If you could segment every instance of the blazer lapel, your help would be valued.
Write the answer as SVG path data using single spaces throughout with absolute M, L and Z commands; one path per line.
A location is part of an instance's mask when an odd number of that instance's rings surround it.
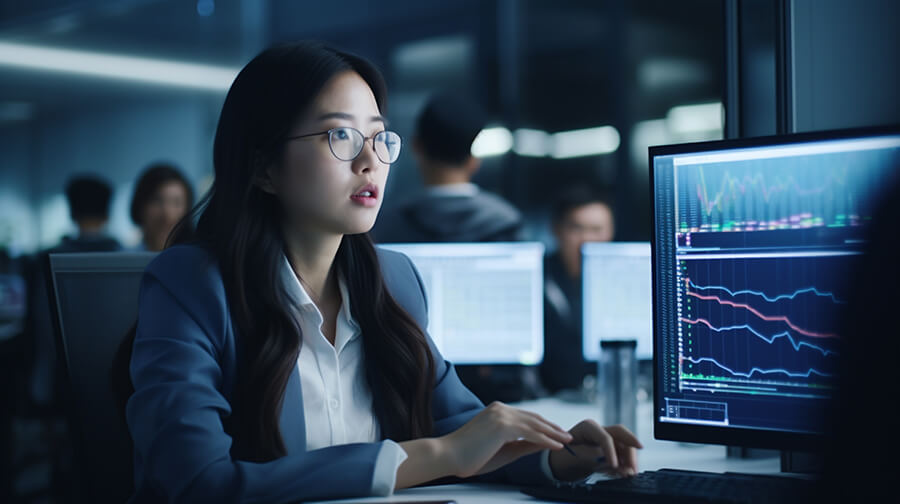
M 295 363 L 287 384 L 280 414 L 279 425 L 283 440 L 288 454 L 294 454 L 306 451 L 305 420 L 302 402 L 302 392 L 298 368 Z

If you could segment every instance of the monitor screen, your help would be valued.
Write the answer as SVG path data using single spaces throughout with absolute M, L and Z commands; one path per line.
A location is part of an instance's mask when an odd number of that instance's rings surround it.
M 586 243 L 582 249 L 583 329 L 583 354 L 586 360 L 597 361 L 600 355 L 600 340 L 637 340 L 636 355 L 638 359 L 650 359 L 652 355 L 651 265 L 649 243 Z
M 878 201 L 879 189 L 893 176 L 900 156 L 900 134 L 895 130 L 853 130 L 650 148 L 654 228 L 652 252 L 655 353 L 654 419 L 656 438 L 788 449 L 812 446 L 825 427 L 823 409 L 834 388 L 840 351 L 839 318 L 848 296 L 848 275 L 861 254 L 866 228 Z
M 519 243 L 466 243 L 390 244 L 379 247 L 404 253 L 413 261 L 424 281 L 428 303 L 428 332 L 445 358 L 457 364 L 538 364 L 543 357 L 543 244 L 523 242 Z

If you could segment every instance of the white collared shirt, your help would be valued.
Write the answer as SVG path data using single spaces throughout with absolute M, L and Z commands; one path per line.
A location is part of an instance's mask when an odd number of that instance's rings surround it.
M 285 256 L 282 271 L 282 277 L 302 334 L 301 348 L 298 358 L 298 370 L 300 378 L 305 422 L 307 451 L 340 444 L 376 442 L 380 440 L 380 428 L 372 407 L 372 395 L 364 374 L 363 344 L 359 327 L 351 315 L 349 295 L 343 278 L 338 280 L 342 303 L 337 317 L 334 346 L 329 342 L 322 331 L 323 316 L 305 290 Z M 397 468 L 408 456 L 396 442 L 385 440 L 376 460 L 372 489 L 372 495 L 390 495 L 394 490 Z

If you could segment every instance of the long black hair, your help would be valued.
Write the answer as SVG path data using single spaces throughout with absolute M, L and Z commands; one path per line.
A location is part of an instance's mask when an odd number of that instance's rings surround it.
M 279 278 L 286 246 L 281 231 L 282 209 L 276 197 L 260 189 L 254 182 L 264 175 L 265 168 L 281 161 L 289 129 L 333 77 L 346 70 L 358 73 L 370 87 L 383 114 L 386 107 L 385 83 L 379 71 L 365 59 L 316 43 L 307 42 L 273 47 L 262 52 L 243 68 L 229 90 L 220 115 L 214 146 L 215 182 L 206 196 L 174 231 L 172 243 L 185 241 L 179 234 L 193 216 L 200 214 L 193 240 L 208 250 L 218 262 L 241 352 L 238 376 L 232 399 L 232 415 L 224 421 L 226 429 L 233 438 L 232 455 L 243 460 L 268 461 L 286 454 L 278 422 L 284 392 L 298 355 L 302 339 L 300 329 L 290 312 L 289 298 Z M 335 260 L 336 271 L 347 283 L 352 314 L 362 330 L 365 375 L 373 397 L 373 406 L 383 437 L 401 441 L 432 434 L 431 402 L 434 379 L 434 359 L 422 329 L 391 295 L 384 283 L 376 250 L 368 233 L 344 236 Z

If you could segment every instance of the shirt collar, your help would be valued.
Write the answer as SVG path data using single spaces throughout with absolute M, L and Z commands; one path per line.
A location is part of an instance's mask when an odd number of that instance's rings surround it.
M 283 264 L 281 270 L 281 276 L 288 295 L 292 303 L 299 307 L 314 305 L 314 303 L 300 282 L 291 265 L 286 255 L 283 255 Z
M 354 338 L 358 335 L 360 327 L 352 316 L 350 296 L 348 288 L 342 276 L 339 275 L 338 285 L 341 294 L 342 302 L 341 310 L 338 315 L 338 325 L 342 322 L 346 323 L 354 332 Z
M 296 307 L 307 307 L 316 311 L 321 318 L 321 314 L 295 273 L 285 254 L 281 271 L 282 282 L 283 281 L 289 298 Z M 350 296 L 346 283 L 340 274 L 338 277 L 338 284 L 341 297 L 341 308 L 338 314 L 338 329 L 342 323 L 353 330 L 354 336 L 349 339 L 353 340 L 359 332 L 359 325 L 352 316 Z

